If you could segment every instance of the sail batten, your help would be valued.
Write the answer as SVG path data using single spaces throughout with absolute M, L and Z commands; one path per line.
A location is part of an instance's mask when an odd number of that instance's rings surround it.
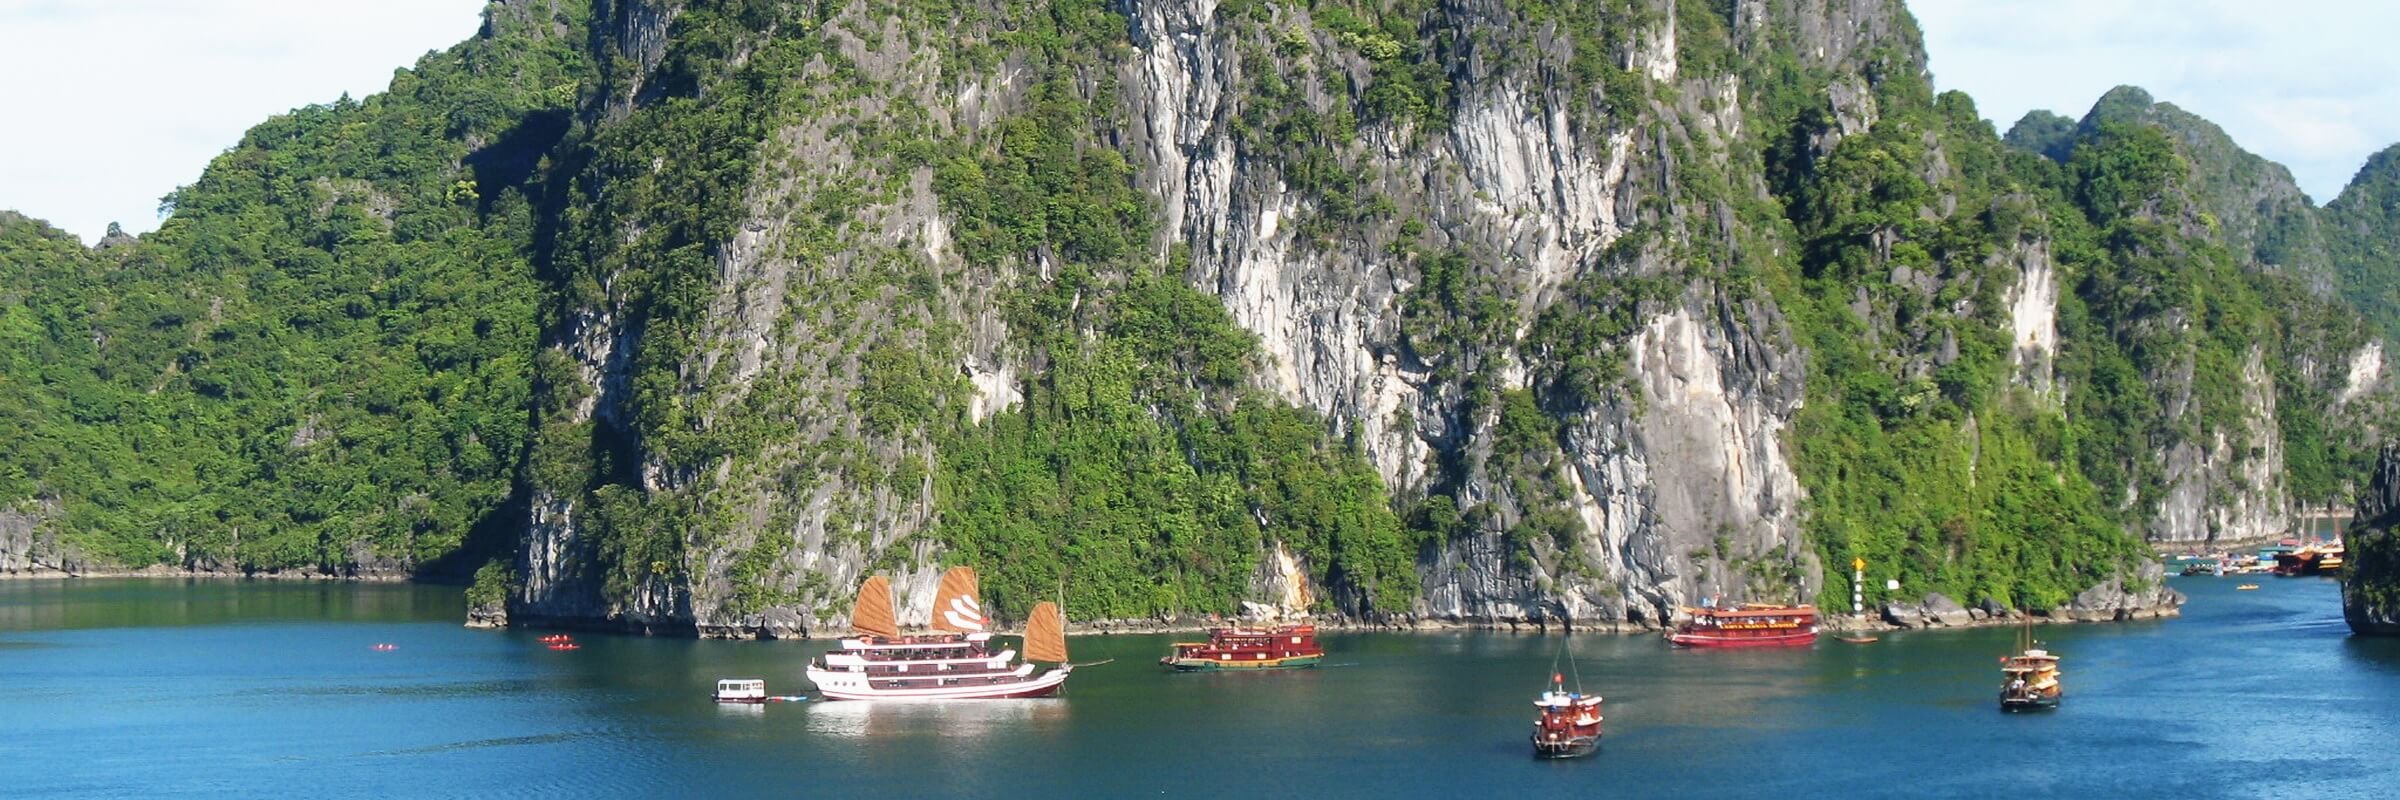
M 959 566 L 946 571 L 940 580 L 932 613 L 931 626 L 938 630 L 959 633 L 974 633 L 986 630 L 987 623 L 979 598 L 979 579 L 971 567 Z
M 1068 658 L 1064 632 L 1063 615 L 1054 603 L 1045 601 L 1036 605 L 1030 615 L 1024 640 L 1024 658 L 1031 662 L 1066 663 Z
M 852 610 L 851 627 L 854 634 L 884 637 L 898 637 L 899 631 L 893 607 L 892 595 L 888 580 L 881 576 L 872 576 L 864 581 Z

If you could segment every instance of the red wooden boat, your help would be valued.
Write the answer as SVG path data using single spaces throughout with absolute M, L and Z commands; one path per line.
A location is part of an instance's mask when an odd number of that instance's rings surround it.
M 1563 676 L 1554 672 L 1551 687 L 1533 701 L 1540 715 L 1535 723 L 1531 741 L 1535 756 L 1541 758 L 1573 758 L 1591 755 L 1597 750 L 1602 734 L 1602 697 L 1564 690 Z
M 1686 608 L 1689 618 L 1667 637 L 1674 645 L 1690 647 L 1740 647 L 1809 645 L 1817 638 L 1817 612 L 1811 605 L 1787 606 L 1754 604 L 1728 608 Z
M 978 598 L 978 581 L 972 569 L 958 566 L 943 575 L 934 608 L 934 633 L 902 636 L 897 627 L 888 581 L 879 576 L 867 578 L 853 607 L 853 637 L 841 639 L 839 646 L 808 666 L 805 672 L 825 700 L 953 700 L 1046 697 L 1057 693 L 1075 666 L 1067 663 L 1063 617 L 1054 603 L 1044 602 L 1033 607 L 1023 639 L 1024 661 L 1019 664 L 1017 649 L 994 650 Z M 1049 668 L 1036 667 L 1036 661 L 1057 664 Z
M 1321 660 L 1325 652 L 1314 640 L 1314 625 L 1288 625 L 1269 629 L 1263 628 L 1225 627 L 1210 629 L 1208 642 L 1183 642 L 1174 644 L 1174 653 L 1161 659 L 1162 664 L 1181 671 L 1248 670 L 1302 668 L 1316 666 Z

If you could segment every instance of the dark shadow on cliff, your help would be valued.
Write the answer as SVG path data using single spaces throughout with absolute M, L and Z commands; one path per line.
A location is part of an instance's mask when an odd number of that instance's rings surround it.
M 522 526 L 530 513 L 523 489 L 519 489 L 478 518 L 459 547 L 440 558 L 423 563 L 411 575 L 411 581 L 434 584 L 463 585 L 471 583 L 476 570 L 494 558 L 513 564 L 520 544 Z
M 542 207 L 536 186 L 529 183 L 536 175 L 544 158 L 550 156 L 572 127 L 572 116 L 565 111 L 541 110 L 527 113 L 499 139 L 476 150 L 464 159 L 464 165 L 472 171 L 481 196 L 478 202 L 478 213 L 489 215 L 503 188 L 520 188 L 526 192 L 536 208 Z

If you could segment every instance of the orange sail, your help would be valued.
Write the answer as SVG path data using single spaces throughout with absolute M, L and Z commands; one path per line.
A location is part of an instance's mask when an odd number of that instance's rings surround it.
M 868 636 L 897 637 L 899 633 L 893 609 L 892 594 L 888 581 L 883 576 L 870 576 L 862 585 L 856 601 L 853 606 L 851 624 L 853 633 Z
M 932 627 L 938 630 L 960 633 L 972 633 L 984 631 L 988 625 L 979 603 L 979 581 L 975 572 L 971 567 L 959 566 L 946 571 L 940 580 L 932 615 Z
M 1024 640 L 1024 658 L 1030 662 L 1066 663 L 1068 658 L 1064 632 L 1063 616 L 1056 605 L 1050 602 L 1043 602 L 1036 605 L 1031 612 Z

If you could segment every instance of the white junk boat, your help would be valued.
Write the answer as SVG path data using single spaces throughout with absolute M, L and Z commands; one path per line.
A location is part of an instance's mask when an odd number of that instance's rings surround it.
M 1054 603 L 1042 602 L 1033 608 L 1023 640 L 1024 662 L 1016 649 L 995 649 L 978 598 L 978 578 L 970 567 L 954 567 L 943 575 L 936 598 L 933 634 L 903 636 L 898 632 L 888 580 L 871 576 L 863 584 L 852 610 L 853 636 L 840 640 L 838 648 L 809 664 L 806 674 L 825 700 L 903 700 L 920 701 L 1046 697 L 1058 692 L 1074 667 L 1067 662 L 1063 616 Z M 1055 664 L 1042 668 L 1034 662 Z

